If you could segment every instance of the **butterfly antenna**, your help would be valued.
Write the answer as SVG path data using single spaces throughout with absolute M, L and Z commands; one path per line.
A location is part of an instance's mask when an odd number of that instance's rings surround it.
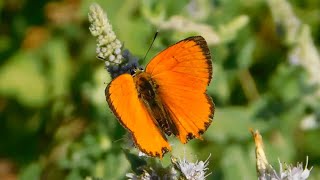
M 126 138 L 119 138 L 121 139 L 114 140 L 113 143 L 115 143 L 125 139 Z
M 155 34 L 152 42 L 148 50 L 145 55 L 143 60 L 145 60 L 145 59 L 151 48 L 159 32 L 158 29 Z

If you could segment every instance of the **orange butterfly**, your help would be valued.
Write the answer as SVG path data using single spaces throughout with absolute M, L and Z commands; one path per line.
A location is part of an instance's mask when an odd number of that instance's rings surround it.
M 195 138 L 201 139 L 201 136 L 211 124 L 214 112 L 214 104 L 210 96 L 206 95 L 206 89 L 212 77 L 212 64 L 209 49 L 206 42 L 202 36 L 194 36 L 183 40 L 166 49 L 153 58 L 146 67 L 145 71 L 140 69 L 135 69 L 133 74 L 123 74 L 114 79 L 106 88 L 105 93 L 108 104 L 123 126 L 130 131 L 134 139 L 136 146 L 143 152 L 151 156 L 163 157 L 164 153 L 169 152 L 171 148 L 167 140 L 166 135 L 173 135 L 179 138 L 182 143 L 186 143 L 189 140 Z

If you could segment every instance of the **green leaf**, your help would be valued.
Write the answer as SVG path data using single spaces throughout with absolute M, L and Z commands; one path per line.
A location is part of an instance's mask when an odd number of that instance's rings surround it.
M 41 169 L 40 164 L 36 163 L 32 163 L 27 166 L 27 167 L 22 170 L 19 176 L 19 179 L 22 180 L 28 180 L 32 179 L 35 180 L 40 179 L 40 177 Z
M 256 173 L 255 166 L 253 159 L 250 160 L 250 157 L 248 153 L 243 151 L 240 146 L 234 145 L 235 146 L 230 146 L 225 150 L 221 164 L 222 170 L 223 170 L 224 178 L 226 180 L 242 179 L 251 180 L 257 179 Z
M 213 122 L 211 126 L 205 134 L 208 139 L 214 140 L 220 142 L 226 142 L 229 140 L 235 140 L 239 141 L 251 138 L 251 135 L 248 129 L 252 128 L 262 130 L 260 129 L 265 129 L 267 124 L 263 122 L 256 121 L 253 115 L 253 111 L 249 108 L 238 106 L 233 107 L 219 108 L 216 109 Z
M 40 107 L 46 104 L 48 100 L 48 91 L 47 82 L 44 76 L 41 72 L 41 68 L 38 57 L 31 53 L 23 52 L 17 52 L 15 56 L 8 60 L 7 63 L 2 66 L 0 70 L 0 94 L 5 96 L 12 97 L 18 100 L 22 104 L 26 106 L 33 107 Z
M 50 67 L 49 76 L 52 84 L 51 86 L 50 93 L 53 97 L 57 97 L 68 94 L 70 90 L 70 84 L 72 71 L 71 70 L 70 57 L 69 59 L 68 49 L 64 40 L 59 38 L 56 38 L 48 42 L 47 47 L 47 52 L 50 65 Z
M 228 82 L 228 75 L 219 64 L 217 64 L 214 66 L 213 73 L 213 77 L 212 81 L 209 86 L 208 89 L 209 94 L 213 94 L 223 103 L 227 103 L 228 99 L 229 100 L 231 93 L 231 91 Z

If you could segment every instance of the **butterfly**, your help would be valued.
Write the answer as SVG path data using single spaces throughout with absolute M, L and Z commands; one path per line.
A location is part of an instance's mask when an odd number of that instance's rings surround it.
M 122 74 L 111 81 L 105 90 L 106 99 L 110 108 L 116 116 L 121 124 L 130 132 L 138 149 L 149 156 L 158 157 L 162 158 L 166 152 L 171 151 L 171 147 L 166 137 L 172 135 L 176 136 L 182 143 L 186 143 L 190 140 L 194 138 L 202 139 L 201 135 L 205 132 L 212 122 L 215 108 L 214 104 L 210 96 L 206 93 L 206 89 L 212 78 L 212 62 L 210 52 L 206 42 L 204 38 L 200 36 L 193 36 L 180 41 L 159 53 L 147 65 L 145 70 L 137 68 L 133 70 L 133 73 Z

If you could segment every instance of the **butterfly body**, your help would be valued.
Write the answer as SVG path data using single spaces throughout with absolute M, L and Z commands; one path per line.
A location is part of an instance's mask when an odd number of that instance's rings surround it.
M 157 83 L 151 78 L 151 75 L 143 71 L 139 70 L 138 69 L 134 75 L 133 73 L 133 77 L 138 94 L 138 97 L 143 103 L 147 109 L 155 124 L 157 126 L 161 129 L 162 132 L 169 136 L 172 134 L 177 135 L 178 133 L 176 126 L 170 116 L 167 109 L 164 106 L 161 99 L 158 94 L 158 90 L 157 92 L 158 87 Z
M 195 36 L 183 40 L 173 45 L 161 52 L 150 61 L 145 70 L 137 69 L 132 75 L 128 74 L 123 74 L 114 79 L 108 86 L 105 92 L 107 101 L 111 109 L 125 128 L 129 130 L 138 148 L 143 152 L 151 156 L 155 156 L 162 157 L 164 153 L 170 151 L 171 147 L 165 135 L 174 135 L 183 143 L 194 138 L 202 139 L 201 135 L 204 133 L 211 124 L 214 112 L 214 104 L 210 96 L 206 95 L 206 89 L 212 77 L 212 66 L 210 52 L 204 39 L 200 36 Z

